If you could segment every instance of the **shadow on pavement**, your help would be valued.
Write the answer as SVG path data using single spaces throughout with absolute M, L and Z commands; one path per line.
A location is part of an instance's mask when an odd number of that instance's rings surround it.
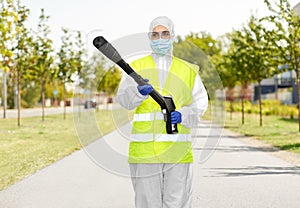
M 213 150 L 221 152 L 229 153 L 234 152 L 275 152 L 280 151 L 280 150 L 273 147 L 260 147 L 242 146 L 220 146 L 220 145 L 214 148 L 206 147 L 203 148 L 199 147 L 192 148 L 194 149 L 197 150 Z
M 193 138 L 201 138 L 199 139 L 204 138 L 219 138 L 221 135 L 223 138 L 223 135 L 215 134 L 213 133 L 220 133 L 218 132 L 211 132 L 210 134 L 206 133 L 208 134 L 201 134 L 193 135 Z M 226 138 L 230 138 L 234 139 L 237 138 L 235 139 L 249 138 L 249 136 L 244 135 L 241 135 L 237 136 L 226 136 Z
M 247 166 L 249 167 L 241 168 L 204 168 L 211 174 L 208 176 L 204 176 L 207 177 L 233 177 L 248 176 L 252 176 L 273 175 L 300 175 L 300 167 L 282 167 L 262 166 Z

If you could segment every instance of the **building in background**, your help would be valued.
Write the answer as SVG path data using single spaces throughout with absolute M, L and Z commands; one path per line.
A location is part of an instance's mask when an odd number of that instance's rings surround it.
M 296 77 L 296 73 L 293 71 L 287 71 L 276 75 L 272 78 L 262 80 L 261 84 L 262 90 L 262 99 L 273 100 L 275 99 L 280 101 L 284 104 L 288 105 L 293 104 L 297 104 L 297 94 Z M 254 94 L 253 101 L 259 100 L 258 99 L 258 85 L 256 84 L 252 87 L 254 87 Z

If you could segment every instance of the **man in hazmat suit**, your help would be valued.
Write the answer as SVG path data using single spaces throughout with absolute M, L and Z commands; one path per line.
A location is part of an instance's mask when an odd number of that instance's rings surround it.
M 135 204 L 136 208 L 187 208 L 191 207 L 192 199 L 192 165 L 193 161 L 192 144 L 190 128 L 197 127 L 201 115 L 206 111 L 208 103 L 208 96 L 198 73 L 199 70 L 197 66 L 180 59 L 172 56 L 174 36 L 174 23 L 167 17 L 161 16 L 156 18 L 151 22 L 149 30 L 149 37 L 152 50 L 152 54 L 134 61 L 130 64 L 133 69 L 143 77 L 149 80 L 149 84 L 138 86 L 128 75 L 124 75 L 121 81 L 117 94 L 117 100 L 125 109 L 132 109 L 136 108 L 132 124 L 132 129 L 129 148 L 129 162 L 133 186 L 135 194 Z M 177 134 L 166 134 L 164 118 L 160 108 L 160 106 L 148 95 L 155 89 L 164 96 L 167 95 L 172 96 L 177 109 L 171 113 L 171 123 L 177 124 L 178 130 Z

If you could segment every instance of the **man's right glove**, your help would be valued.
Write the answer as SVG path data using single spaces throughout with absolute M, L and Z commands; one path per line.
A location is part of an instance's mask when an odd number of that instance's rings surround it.
M 138 85 L 138 90 L 140 93 L 141 94 L 145 96 L 149 94 L 153 91 L 153 88 L 151 84 L 147 84 L 143 85 Z M 146 79 L 145 79 L 146 82 L 150 81 Z

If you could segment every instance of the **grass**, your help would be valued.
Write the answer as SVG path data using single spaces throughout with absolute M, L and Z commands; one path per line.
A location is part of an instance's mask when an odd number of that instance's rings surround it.
M 298 131 L 298 121 L 295 119 L 289 119 L 283 118 L 279 116 L 263 116 L 263 125 L 261 128 L 259 125 L 259 115 L 255 114 L 245 114 L 245 124 L 242 126 L 241 113 L 233 113 L 231 121 L 228 112 L 226 120 L 225 127 L 233 131 L 238 132 L 244 135 L 253 137 L 259 140 L 261 140 L 278 148 L 300 154 L 300 134 Z
M 68 114 L 66 120 L 63 120 L 63 115 L 55 115 L 47 116 L 44 122 L 42 122 L 40 117 L 22 118 L 22 125 L 17 127 L 17 119 L 0 119 L 0 191 L 19 180 L 43 168 L 81 148 L 82 146 L 95 140 L 115 129 L 115 122 L 121 123 L 120 125 L 128 120 L 128 115 L 119 110 L 112 114 L 111 111 L 102 110 L 95 113 L 92 111 L 86 111 L 81 113 L 81 117 L 91 121 L 94 117 L 95 125 L 93 126 L 84 126 L 83 121 L 86 121 L 84 120 L 77 121 L 77 123 L 73 121 L 73 114 Z M 92 132 L 92 129 L 96 125 L 97 137 L 95 135 L 91 136 L 88 142 L 83 141 L 83 132 L 89 132 L 90 136 Z M 86 128 L 82 131 L 80 131 L 80 125 Z

